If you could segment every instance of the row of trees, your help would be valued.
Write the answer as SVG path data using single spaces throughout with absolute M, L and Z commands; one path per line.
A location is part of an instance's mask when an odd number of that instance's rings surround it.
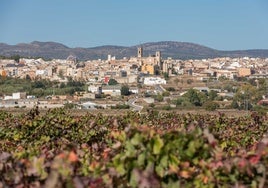
M 9 59 L 17 61 L 15 62 L 19 62 L 19 61 L 21 57 L 18 55 L 13 55 L 9 57 L 4 56 L 0 56 L 0 59 Z
M 87 90 L 86 88 L 86 84 L 83 82 L 74 80 L 70 77 L 68 78 L 68 82 L 66 83 L 60 83 L 56 81 L 52 81 L 44 79 L 33 80 L 27 79 L 22 79 L 7 77 L 1 77 L 0 75 L 0 96 L 6 95 L 10 95 L 15 92 L 24 92 L 26 91 L 28 95 L 34 95 L 37 97 L 43 97 L 45 96 L 54 94 L 55 95 L 60 95 L 67 94 L 72 95 L 76 92 L 79 92 Z M 124 84 L 121 88 L 121 95 L 127 96 L 131 94 L 131 93 L 128 86 Z M 112 79 L 109 81 L 111 81 L 109 85 L 113 85 L 118 84 L 116 80 Z
M 67 94 L 72 95 L 76 92 L 83 91 L 85 91 L 85 83 L 78 81 L 72 80 L 74 79 L 69 78 L 67 83 L 60 83 L 56 81 L 52 81 L 43 79 L 37 80 L 31 80 L 15 78 L 5 77 L 0 77 L 0 96 L 6 95 L 10 95 L 15 92 L 24 92 L 26 91 L 28 95 L 34 95 L 37 97 L 43 97 L 49 95 L 55 94 L 56 95 L 60 95 Z

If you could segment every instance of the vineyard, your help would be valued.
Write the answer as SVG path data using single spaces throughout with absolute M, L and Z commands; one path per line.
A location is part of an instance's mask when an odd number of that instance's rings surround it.
M 130 111 L 122 115 L 108 115 L 88 113 L 84 115 L 74 115 L 69 111 L 63 108 L 51 109 L 41 115 L 37 107 L 27 112 L 16 115 L 0 110 L 0 187 L 44 187 L 48 188 L 59 187 L 75 187 L 79 188 L 88 187 L 147 187 L 256 187 L 268 187 L 268 134 L 268 117 L 255 113 L 237 117 L 227 116 L 221 113 L 215 115 L 209 114 L 192 114 L 188 113 L 182 114 L 158 112 L 153 110 L 143 114 Z

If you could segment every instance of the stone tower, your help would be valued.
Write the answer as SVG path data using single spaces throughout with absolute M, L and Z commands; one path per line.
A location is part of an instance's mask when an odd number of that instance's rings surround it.
M 143 56 L 143 51 L 142 47 L 139 47 L 138 50 L 138 55 L 137 53 L 138 57 L 138 58 L 142 58 Z
M 157 65 L 160 66 L 161 60 L 161 52 L 160 51 L 156 51 L 156 54 L 155 54 Z

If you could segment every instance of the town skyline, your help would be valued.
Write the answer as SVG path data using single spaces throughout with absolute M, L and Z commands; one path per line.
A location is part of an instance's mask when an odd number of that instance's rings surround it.
M 43 2 L 39 1 L 27 0 L 22 2 L 16 0 L 12 1 L 3 1 L 0 10 L 0 24 L 4 26 L 0 32 L 0 42 L 14 45 L 20 43 L 29 43 L 33 41 L 53 41 L 65 44 L 70 47 L 91 47 L 107 45 L 130 46 L 148 42 L 159 41 L 177 41 L 195 43 L 221 50 L 268 49 L 268 38 L 266 34 L 268 31 L 268 27 L 266 23 L 268 3 L 263 0 L 253 1 L 234 1 L 215 2 L 207 0 L 201 2 L 191 1 L 182 1 L 178 2 L 172 1 L 143 1 L 139 0 L 134 2 L 117 1 L 111 2 L 103 0 L 99 1 L 81 2 L 47 1 Z

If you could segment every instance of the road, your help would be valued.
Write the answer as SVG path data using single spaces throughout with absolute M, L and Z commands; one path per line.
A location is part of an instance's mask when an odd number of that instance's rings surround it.
M 137 111 L 140 112 L 143 108 L 143 106 L 136 105 L 135 103 L 137 100 L 137 98 L 132 98 L 130 99 L 129 99 L 127 103 L 129 103 L 127 104 L 135 110 L 133 111 Z
M 155 85 L 155 90 L 160 93 L 162 93 L 166 91 L 161 85 Z

